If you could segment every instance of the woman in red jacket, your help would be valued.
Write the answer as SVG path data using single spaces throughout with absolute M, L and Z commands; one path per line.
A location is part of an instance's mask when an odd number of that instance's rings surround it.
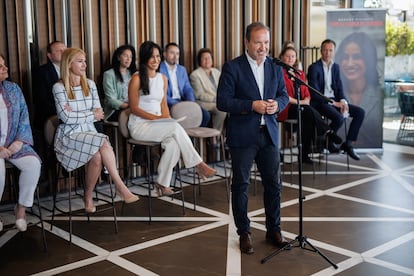
M 302 162 L 307 163 L 313 163 L 308 154 L 311 152 L 311 143 L 316 131 L 318 136 L 327 135 L 336 143 L 342 143 L 341 138 L 332 130 L 329 127 L 324 121 L 318 111 L 311 107 L 310 104 L 311 95 L 308 89 L 305 85 L 300 85 L 300 99 L 299 103 L 301 107 L 302 131 Z M 295 48 L 290 46 L 288 46 L 283 49 L 279 56 L 282 61 L 283 62 L 292 67 L 297 69 L 296 73 L 291 70 L 289 71 L 283 68 L 285 83 L 289 97 L 289 104 L 278 116 L 278 121 L 283 121 L 287 119 L 297 119 L 297 105 L 296 88 L 292 74 L 304 82 L 306 82 L 306 77 L 304 72 L 298 69 L 298 65 L 297 52 Z

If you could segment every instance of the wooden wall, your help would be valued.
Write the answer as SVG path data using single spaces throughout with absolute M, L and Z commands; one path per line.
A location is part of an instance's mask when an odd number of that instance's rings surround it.
M 32 100 L 36 95 L 36 88 L 31 85 L 32 70 L 46 61 L 46 47 L 49 42 L 56 40 L 63 41 L 69 47 L 80 47 L 86 51 L 88 62 L 88 77 L 94 80 L 101 88 L 101 75 L 108 66 L 113 52 L 118 46 L 128 43 L 138 48 L 143 41 L 151 39 L 162 46 L 172 41 L 177 42 L 181 48 L 181 63 L 186 66 L 189 73 L 196 68 L 196 51 L 204 46 L 213 49 L 216 67 L 220 68 L 225 61 L 233 58 L 244 51 L 243 36 L 245 26 L 254 21 L 261 21 L 271 28 L 271 53 L 276 56 L 284 40 L 298 40 L 298 47 L 306 41 L 307 33 L 299 31 L 305 25 L 309 14 L 307 0 L 149 0 L 34 0 L 30 1 L 16 0 L 0 0 L 0 52 L 6 56 L 11 78 L 22 87 L 29 107 L 29 111 L 33 111 Z M 298 8 L 303 10 L 295 16 Z

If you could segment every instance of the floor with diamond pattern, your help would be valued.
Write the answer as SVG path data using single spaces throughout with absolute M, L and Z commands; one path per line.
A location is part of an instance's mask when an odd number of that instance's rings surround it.
M 304 163 L 301 180 L 305 199 L 303 203 L 303 223 L 299 218 L 298 187 L 299 181 L 297 164 L 293 163 L 293 175 L 289 163 L 284 164 L 282 200 L 282 232 L 295 245 L 291 250 L 277 252 L 275 248 L 265 242 L 264 210 L 262 202 L 260 176 L 256 178 L 256 192 L 252 183 L 250 191 L 249 204 L 253 241 L 255 253 L 251 255 L 241 255 L 228 201 L 225 182 L 218 178 L 211 183 L 203 184 L 197 198 L 195 211 L 193 204 L 193 185 L 184 187 L 185 214 L 183 210 L 181 198 L 152 198 L 152 221 L 148 221 L 148 197 L 142 196 L 138 202 L 123 206 L 119 200 L 116 204 L 118 231 L 116 234 L 112 211 L 92 215 L 89 220 L 79 210 L 79 216 L 73 217 L 72 244 L 69 244 L 69 225 L 67 215 L 58 215 L 52 223 L 49 209 L 51 205 L 50 198 L 42 198 L 47 246 L 47 252 L 43 248 L 41 227 L 34 225 L 22 234 L 12 227 L 0 234 L 0 275 L 199 275 L 414 275 L 414 148 L 384 143 L 383 152 L 363 153 L 360 161 L 350 160 L 350 167 L 348 172 L 345 155 L 329 155 L 328 160 L 328 172 L 326 176 L 324 160 L 315 160 L 315 167 Z M 1 213 L 4 222 L 13 221 L 13 216 Z M 133 186 L 133 191 L 145 195 L 145 189 Z M 82 202 L 75 200 L 74 207 L 82 208 Z M 97 209 L 105 208 L 104 204 Z

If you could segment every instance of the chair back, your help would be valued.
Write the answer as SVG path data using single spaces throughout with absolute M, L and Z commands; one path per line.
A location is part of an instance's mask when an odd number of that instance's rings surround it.
M 44 133 L 46 142 L 48 146 L 50 146 L 54 144 L 54 139 L 56 130 L 59 124 L 59 120 L 57 115 L 51 115 L 46 121 L 44 127 Z
M 118 124 L 119 122 L 118 128 L 122 136 L 126 139 L 128 139 L 130 136 L 128 126 L 128 122 L 130 113 L 130 109 L 129 108 L 121 111 L 118 118 Z
M 202 111 L 200 105 L 195 102 L 187 101 L 182 101 L 172 106 L 170 110 L 171 117 L 175 119 L 178 119 L 185 116 L 185 119 L 179 122 L 184 129 L 193 128 L 199 127 L 201 125 L 202 121 Z
M 409 116 L 414 116 L 414 92 L 398 92 L 397 94 L 398 98 L 398 102 L 401 112 L 402 115 Z

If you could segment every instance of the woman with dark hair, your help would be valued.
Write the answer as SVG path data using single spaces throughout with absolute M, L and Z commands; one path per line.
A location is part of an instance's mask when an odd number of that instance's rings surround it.
M 337 50 L 335 58 L 340 67 L 341 77 L 344 89 L 344 92 L 350 103 L 362 107 L 365 111 L 365 118 L 359 134 L 357 145 L 359 147 L 382 147 L 382 128 L 383 106 L 383 94 L 379 86 L 379 77 L 377 65 L 377 52 L 376 45 L 366 33 L 362 32 L 356 32 L 349 35 L 343 39 Z
M 105 119 L 109 121 L 118 121 L 119 112 L 129 107 L 128 100 L 128 85 L 132 75 L 136 72 L 136 52 L 134 47 L 130 45 L 122 45 L 115 50 L 112 57 L 111 69 L 104 72 L 103 79 L 103 86 L 105 97 Z
M 198 51 L 197 57 L 198 65 L 199 67 L 190 74 L 190 78 L 191 84 L 194 90 L 195 97 L 198 104 L 203 108 L 212 114 L 213 128 L 222 131 L 224 123 L 226 117 L 226 113 L 218 110 L 216 106 L 216 102 L 217 88 L 219 80 L 221 73 L 218 69 L 213 67 L 213 55 L 210 49 L 206 48 L 203 48 Z
M 169 187 L 171 182 L 173 169 L 179 160 L 181 155 L 186 168 L 195 167 L 197 172 L 201 178 L 205 178 L 213 176 L 216 172 L 216 170 L 208 166 L 202 159 L 195 149 L 189 137 L 180 124 L 173 119 L 169 120 L 170 115 L 167 103 L 167 90 L 168 82 L 166 76 L 158 72 L 161 59 L 161 47 L 152 41 L 146 41 L 141 44 L 139 52 L 139 61 L 138 72 L 132 76 L 129 86 L 129 100 L 131 113 L 128 123 L 128 127 L 132 138 L 139 140 L 154 141 L 161 142 L 161 146 L 164 151 L 161 156 L 158 166 L 158 174 L 156 186 L 156 190 L 159 196 L 173 194 L 173 190 Z

